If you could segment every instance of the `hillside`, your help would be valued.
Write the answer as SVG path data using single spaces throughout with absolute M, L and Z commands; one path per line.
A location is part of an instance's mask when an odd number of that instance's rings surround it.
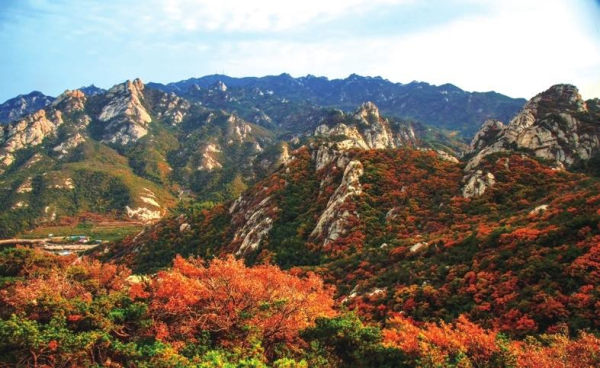
M 337 123 L 353 119 L 358 103 L 348 112 L 319 106 L 308 102 L 294 102 L 256 90 L 247 96 L 247 90 L 239 90 L 232 96 L 223 83 L 190 93 L 182 97 L 147 87 L 138 79 L 103 90 L 92 85 L 79 90 L 67 91 L 44 107 L 18 118 L 0 128 L 0 236 L 6 237 L 39 225 L 49 226 L 76 222 L 86 218 L 111 220 L 154 221 L 164 216 L 179 202 L 184 208 L 190 200 L 197 207 L 203 208 L 236 198 L 245 190 L 289 160 L 289 152 L 313 137 L 318 126 L 332 126 L 332 131 L 322 128 L 318 134 L 335 135 L 345 134 L 346 127 Z M 451 152 L 461 150 L 466 145 L 452 134 L 410 120 L 388 118 L 382 131 L 366 131 L 359 147 L 394 147 L 404 144 L 427 146 Z
M 414 121 L 386 116 L 370 101 L 344 111 L 254 94 L 256 110 L 248 109 L 245 100 L 229 100 L 228 87 L 221 81 L 189 98 L 163 92 L 134 79 L 88 96 L 79 90 L 66 92 L 45 108 L 3 126 L 0 153 L 3 209 L 0 227 L 6 234 L 37 224 L 81 217 L 150 222 L 144 229 L 121 240 L 99 245 L 85 256 L 55 256 L 37 249 L 9 248 L 0 253 L 0 362 L 10 365 L 31 365 L 331 367 L 493 366 L 598 366 L 600 285 L 598 257 L 600 238 L 600 180 L 596 166 L 600 151 L 600 118 L 597 100 L 584 101 L 574 86 L 558 84 L 532 98 L 508 123 L 487 120 L 467 147 L 453 135 Z M 208 107 L 203 101 L 207 96 L 233 111 Z M 292 123 L 284 126 L 262 112 L 268 111 Z
M 489 152 L 503 137 L 479 143 L 488 128 L 484 126 L 471 145 L 472 152 L 461 161 L 445 152 L 421 147 L 416 141 L 401 140 L 412 135 L 406 127 L 397 130 L 370 104 L 365 104 L 352 116 L 315 128 L 315 133 L 293 151 L 285 166 L 252 187 L 235 200 L 209 209 L 190 208 L 186 213 L 160 221 L 139 234 L 99 250 L 102 259 L 127 263 L 136 272 L 152 272 L 166 266 L 176 254 L 209 257 L 231 254 L 244 258 L 248 264 L 272 263 L 285 268 L 301 267 L 302 272 L 312 270 L 337 287 L 337 299 L 369 319 L 383 321 L 396 311 L 417 321 L 449 321 L 463 315 L 487 328 L 497 329 L 513 337 L 542 332 L 556 332 L 566 325 L 572 333 L 586 328 L 597 332 L 600 323 L 595 312 L 598 301 L 597 253 L 600 240 L 600 179 L 589 174 L 573 172 L 577 160 L 567 160 L 565 155 L 539 156 L 538 141 L 524 138 L 533 130 L 559 131 L 563 120 L 548 120 L 550 116 L 575 114 L 570 106 L 583 106 L 576 90 L 568 86 L 555 86 L 530 101 L 507 127 L 514 127 L 540 98 L 545 102 L 523 130 L 516 130 L 512 135 L 521 146 L 504 145 L 502 150 Z M 596 109 L 578 107 L 573 121 L 589 138 L 568 142 L 571 152 L 588 152 L 587 160 L 599 153 Z M 554 147 L 542 152 L 559 152 Z
M 79 90 L 67 91 L 46 107 L 0 128 L 0 224 L 0 236 L 8 236 L 37 224 L 57 222 L 86 213 L 100 215 L 110 219 L 126 219 L 138 221 L 153 221 L 163 216 L 177 203 L 177 197 L 193 198 L 198 194 L 199 199 L 217 201 L 237 196 L 257 174 L 251 163 L 264 149 L 269 149 L 270 154 L 263 154 L 264 166 L 268 169 L 270 160 L 276 160 L 278 149 L 276 136 L 271 132 L 249 123 L 230 113 L 203 108 L 178 97 L 146 88 L 141 81 L 137 80 L 117 85 L 105 92 L 96 89 L 90 97 Z

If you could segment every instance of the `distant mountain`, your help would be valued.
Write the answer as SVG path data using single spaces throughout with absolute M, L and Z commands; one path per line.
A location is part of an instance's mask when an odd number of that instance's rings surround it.
M 34 91 L 25 95 L 20 95 L 6 101 L 0 105 L 0 124 L 2 124 L 13 121 L 27 114 L 35 112 L 49 105 L 54 99 L 53 97 L 47 96 L 42 93 L 37 91 Z
M 353 76 L 345 80 L 329 81 L 323 78 L 307 77 L 296 79 L 284 75 L 275 77 L 237 79 L 214 76 L 159 88 L 170 90 L 166 92 L 150 87 L 138 79 L 119 84 L 105 91 L 93 86 L 84 88 L 91 96 L 80 90 L 67 91 L 46 106 L 0 127 L 0 227 L 6 235 L 43 222 L 59 221 L 87 212 L 111 218 L 154 221 L 166 215 L 180 199 L 205 209 L 236 198 L 248 188 L 267 177 L 292 159 L 292 152 L 304 146 L 311 148 L 317 169 L 328 166 L 334 158 L 349 150 L 394 149 L 405 147 L 431 150 L 444 159 L 455 162 L 457 154 L 467 147 L 456 134 L 426 125 L 414 119 L 398 118 L 387 114 L 373 102 L 362 101 L 350 107 L 350 101 L 359 100 L 361 95 L 380 96 L 374 91 L 408 87 L 392 84 L 382 79 Z M 328 87 L 332 96 L 341 90 L 353 98 L 344 101 L 344 109 L 321 105 Z M 589 113 L 567 109 L 567 105 L 557 105 L 557 112 L 576 114 L 578 121 L 594 120 L 597 106 L 589 100 Z M 474 96 L 451 86 L 434 87 L 424 84 L 415 91 L 426 90 L 438 96 L 441 88 L 450 95 Z M 475 178 L 466 178 L 467 186 L 490 186 L 493 180 L 478 169 L 471 173 Z M 582 123 L 578 137 L 566 145 L 572 149 L 575 143 L 595 142 L 594 132 L 586 134 L 590 125 Z M 318 86 L 321 97 L 310 97 L 306 92 Z M 407 98 L 417 100 L 420 92 L 410 92 Z M 483 190 L 470 190 L 477 196 Z M 475 156 L 474 150 L 466 158 Z
M 458 130 L 468 135 L 473 134 L 485 120 L 491 119 L 508 120 L 522 107 L 526 100 L 512 98 L 493 92 L 466 92 L 451 84 L 437 86 L 422 82 L 412 82 L 407 84 L 393 83 L 380 77 L 364 77 L 353 74 L 347 78 L 330 80 L 324 77 L 307 76 L 293 79 L 288 73 L 277 76 L 235 78 L 222 75 L 213 75 L 166 84 L 148 83 L 150 87 L 184 96 L 195 95 L 198 101 L 212 108 L 215 101 L 204 91 L 213 88 L 218 83 L 222 84 L 219 91 L 236 99 L 239 104 L 245 105 L 244 101 L 254 94 L 265 94 L 289 101 L 307 103 L 319 106 L 326 106 L 349 110 L 366 101 L 373 101 L 387 115 L 419 121 L 426 124 L 450 130 Z
M 104 93 L 106 92 L 106 90 L 95 86 L 94 84 L 93 84 L 86 87 L 82 87 L 78 89 L 83 92 L 85 95 L 90 96 L 91 96 Z

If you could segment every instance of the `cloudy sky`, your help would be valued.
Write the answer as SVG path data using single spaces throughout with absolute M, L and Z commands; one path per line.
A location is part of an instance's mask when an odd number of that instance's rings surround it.
M 310 74 L 332 78 L 346 78 L 351 73 L 383 77 L 395 82 L 407 83 L 416 80 L 435 84 L 452 83 L 466 90 L 487 91 L 492 90 L 512 96 L 528 98 L 556 83 L 576 84 L 585 98 L 600 97 L 600 0 L 239 0 L 0 0 L 0 101 L 35 89 L 54 96 L 65 90 L 93 83 L 104 88 L 125 80 L 140 77 L 145 81 L 168 82 L 217 73 L 239 76 L 258 76 L 289 73 L 296 77 Z

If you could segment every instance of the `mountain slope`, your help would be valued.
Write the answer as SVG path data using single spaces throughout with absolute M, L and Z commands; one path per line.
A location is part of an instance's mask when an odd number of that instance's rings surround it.
M 237 115 L 225 111 L 206 108 L 180 97 L 149 88 L 138 79 L 119 84 L 104 92 L 94 89 L 90 96 L 78 90 L 67 91 L 48 106 L 0 127 L 0 179 L 2 202 L 0 209 L 2 236 L 8 236 L 36 224 L 57 222 L 86 213 L 97 214 L 109 218 L 151 221 L 161 217 L 176 204 L 176 198 L 199 200 L 207 205 L 236 197 L 248 186 L 278 166 L 287 154 L 287 144 L 280 142 L 280 130 L 271 130 L 248 122 Z M 315 118 L 324 114 L 320 108 Z
M 465 163 L 446 153 L 423 148 L 419 140 L 402 141 L 400 145 L 389 137 L 410 137 L 411 126 L 395 126 L 368 103 L 352 114 L 336 116 L 317 128 L 314 135 L 299 143 L 283 167 L 245 192 L 235 201 L 209 209 L 192 208 L 179 216 L 166 218 L 137 235 L 98 250 L 102 258 L 127 263 L 139 272 L 151 272 L 165 266 L 177 254 L 209 257 L 233 253 L 251 263 L 271 262 L 286 268 L 297 267 L 318 272 L 329 282 L 337 286 L 339 300 L 369 318 L 382 321 L 395 311 L 417 320 L 451 320 L 462 314 L 483 325 L 516 336 L 546 331 L 557 331 L 564 325 L 575 331 L 587 328 L 598 332 L 600 321 L 595 311 L 600 300 L 597 257 L 600 243 L 600 179 L 586 175 L 556 169 L 553 163 L 521 150 L 508 149 L 482 156 L 474 173 L 490 173 L 494 183 L 475 196 L 465 195 Z M 544 102 L 549 110 L 567 115 L 571 106 L 563 103 L 562 94 L 553 94 Z M 546 119 L 543 126 L 550 130 L 560 127 L 561 121 Z M 587 144 L 585 139 L 572 146 L 574 153 Z M 591 116 L 591 125 L 600 122 Z
M 67 91 L 46 108 L 8 125 L 3 131 L 2 147 L 0 153 L 2 161 L 1 189 L 2 203 L 0 221 L 3 236 L 8 236 L 39 222 L 52 222 L 64 217 L 73 217 L 80 213 L 91 212 L 110 218 L 133 218 L 143 220 L 155 219 L 165 214 L 167 208 L 174 204 L 174 199 L 167 189 L 134 174 L 126 159 L 118 151 L 93 139 L 88 126 L 94 120 L 87 109 L 88 98 L 81 91 Z

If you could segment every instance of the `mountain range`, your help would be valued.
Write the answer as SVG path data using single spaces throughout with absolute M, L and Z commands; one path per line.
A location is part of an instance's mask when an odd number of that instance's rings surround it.
M 236 79 L 224 76 L 211 76 L 165 85 L 150 83 L 146 86 L 139 80 L 129 81 L 104 90 L 93 85 L 66 92 L 54 99 L 37 92 L 10 100 L 0 106 L 0 114 L 5 118 L 0 130 L 0 227 L 2 236 L 6 236 L 40 224 L 47 224 L 89 213 L 103 216 L 108 219 L 155 220 L 166 214 L 179 199 L 192 199 L 209 204 L 235 198 L 244 190 L 288 159 L 289 152 L 315 133 L 317 126 L 343 122 L 353 115 L 371 97 L 398 113 L 390 116 L 383 132 L 369 132 L 361 147 L 407 145 L 429 147 L 456 153 L 466 146 L 456 133 L 448 130 L 465 126 L 475 129 L 477 118 L 470 115 L 477 105 L 478 116 L 499 118 L 516 109 L 520 102 L 494 93 L 471 94 L 449 85 L 437 87 L 422 83 L 394 84 L 381 78 L 351 76 L 344 80 L 330 80 L 310 76 L 295 79 L 286 74 L 273 77 Z M 437 113 L 455 117 L 443 122 L 431 114 L 433 105 L 447 106 Z M 386 134 L 385 142 L 373 142 L 375 134 Z M 344 134 L 344 128 L 336 127 L 336 135 Z M 459 116 L 471 116 L 461 121 Z
M 381 322 L 396 312 L 418 321 L 452 320 L 462 315 L 484 327 L 496 329 L 515 337 L 551 331 L 566 325 L 570 331 L 597 330 L 600 321 L 594 311 L 600 301 L 597 287 L 599 283 L 596 260 L 600 242 L 600 181 L 597 176 L 600 148 L 600 117 L 597 100 L 584 101 L 573 85 L 556 85 L 532 98 L 506 125 L 494 119 L 485 122 L 461 157 L 422 143 L 418 130 L 383 117 L 373 103 L 365 103 L 351 114 L 338 114 L 317 126 L 312 134 L 294 144 L 280 167 L 233 200 L 206 209 L 192 206 L 118 242 L 97 248 L 96 255 L 104 260 L 129 265 L 135 272 L 147 274 L 167 267 L 176 254 L 208 258 L 233 254 L 251 264 L 271 263 L 286 269 L 317 272 L 326 282 L 336 286 L 338 302 L 361 312 L 363 318 Z
M 369 101 L 375 102 L 384 114 L 416 121 L 450 130 L 457 130 L 472 135 L 484 120 L 491 118 L 508 121 L 525 103 L 524 99 L 512 98 L 493 92 L 467 92 L 451 84 L 437 86 L 415 81 L 407 84 L 394 83 L 380 77 L 364 77 L 354 74 L 344 79 L 330 79 L 310 75 L 293 79 L 288 73 L 277 76 L 236 78 L 223 75 L 212 75 L 165 84 L 148 82 L 148 87 L 197 101 L 211 108 L 235 111 L 250 122 L 268 124 L 273 121 L 277 124 L 291 125 L 289 114 L 282 110 L 278 102 L 284 100 L 302 104 L 304 108 L 311 107 L 331 107 L 346 110 L 353 109 L 364 102 Z M 40 102 L 35 103 L 34 99 L 43 96 L 39 91 L 16 98 L 25 103 L 29 106 L 17 108 L 12 99 L 0 105 L 0 123 L 12 120 L 46 106 L 52 101 L 52 97 L 44 96 L 45 104 Z M 93 85 L 79 89 L 89 96 L 105 92 L 105 90 Z M 210 92 L 216 86 L 223 93 L 217 94 Z
M 380 78 L 350 77 L 341 81 L 312 77 L 295 78 L 285 75 L 260 78 L 205 77 L 164 85 L 133 79 L 104 90 L 93 85 L 52 98 L 36 93 L 11 100 L 0 109 L 7 121 L 0 126 L 0 237 L 10 237 L 36 227 L 90 221 L 144 222 L 144 228 L 116 241 L 100 243 L 84 255 L 62 257 L 18 247 L 0 252 L 0 301 L 7 307 L 0 311 L 0 360 L 11 362 L 159 366 L 219 365 L 272 366 L 590 366 L 598 366 L 600 285 L 600 99 L 584 100 L 574 85 L 556 84 L 525 102 L 493 93 L 469 93 L 450 85 L 436 87 L 423 83 L 395 84 Z

